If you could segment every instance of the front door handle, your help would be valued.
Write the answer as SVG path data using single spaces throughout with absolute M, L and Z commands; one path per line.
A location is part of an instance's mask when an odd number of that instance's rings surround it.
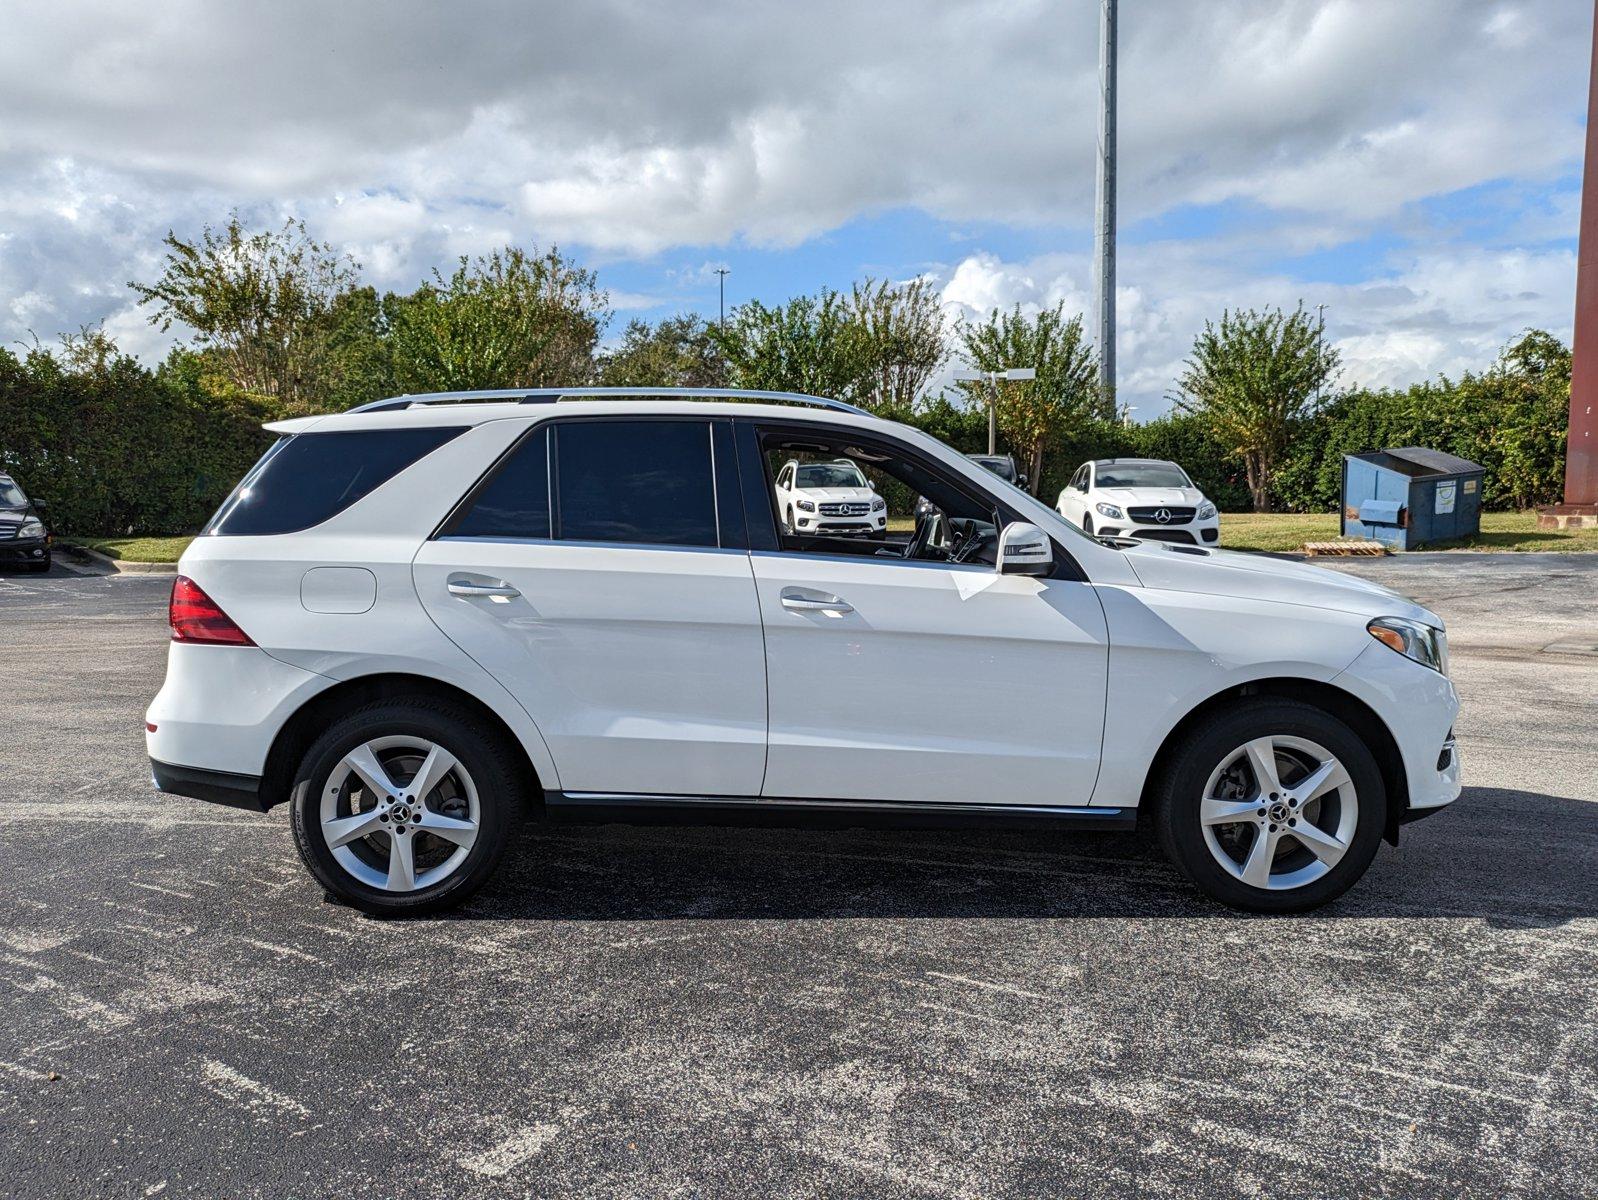
M 780 600 L 783 607 L 792 611 L 811 612 L 820 612 L 836 616 L 841 616 L 855 611 L 851 605 L 837 597 L 829 594 L 797 588 L 786 588 L 780 594 Z
M 484 597 L 505 599 L 517 597 L 521 594 L 516 588 L 504 583 L 492 584 L 478 583 L 462 579 L 451 579 L 447 584 L 448 592 L 452 595 L 468 598 L 477 598 Z

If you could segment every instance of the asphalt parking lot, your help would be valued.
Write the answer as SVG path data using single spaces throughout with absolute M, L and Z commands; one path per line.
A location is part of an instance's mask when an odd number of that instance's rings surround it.
M 605 828 L 531 831 L 498 885 L 451 918 L 382 923 L 324 902 L 294 854 L 285 810 L 252 816 L 150 791 L 140 717 L 163 672 L 167 578 L 0 575 L 0 815 L 0 1191 L 13 1196 L 483 1196 L 505 1194 L 609 1196 L 1594 1196 L 1598 1170 L 1598 556 L 1435 555 L 1346 565 L 1428 602 L 1450 621 L 1467 790 L 1452 811 L 1412 826 L 1343 902 L 1307 918 L 1249 918 L 1210 906 L 1135 838 L 1077 835 Z

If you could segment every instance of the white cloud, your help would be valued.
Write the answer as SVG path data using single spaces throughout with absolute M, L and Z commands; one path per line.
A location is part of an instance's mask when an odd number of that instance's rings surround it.
M 12 0 L 0 44 L 0 341 L 33 324 L 45 336 L 100 319 L 159 351 L 123 284 L 155 273 L 161 234 L 223 219 L 233 206 L 262 223 L 295 214 L 357 257 L 377 287 L 410 287 L 429 270 L 508 242 L 575 242 L 596 266 L 684 247 L 690 262 L 729 246 L 796 247 L 851 220 L 910 208 L 961 226 L 1085 230 L 1092 208 L 1096 4 L 1029 0 L 719 3 L 696 0 L 473 0 L 450 6 L 399 0 L 281 0 L 271 5 L 127 4 L 119 0 Z M 1201 319 L 1227 304 L 1296 299 L 1307 285 L 1258 264 L 1401 228 L 1416 243 L 1370 284 L 1319 288 L 1354 359 L 1373 373 L 1445 369 L 1521 311 L 1555 315 L 1572 291 L 1561 258 L 1544 243 L 1573 233 L 1575 209 L 1560 195 L 1518 223 L 1527 291 L 1544 298 L 1485 305 L 1442 289 L 1489 286 L 1503 250 L 1415 235 L 1415 201 L 1498 179 L 1537 183 L 1569 173 L 1580 154 L 1590 13 L 1580 5 L 1482 0 L 1145 0 L 1122 10 L 1121 196 L 1123 224 L 1196 205 L 1240 203 L 1268 214 L 1256 231 L 1122 249 L 1122 390 L 1158 397 Z M 1011 263 L 976 253 L 945 271 L 950 302 L 1086 305 L 1087 264 L 1070 254 Z M 1353 328 L 1359 311 L 1405 321 L 1402 331 Z

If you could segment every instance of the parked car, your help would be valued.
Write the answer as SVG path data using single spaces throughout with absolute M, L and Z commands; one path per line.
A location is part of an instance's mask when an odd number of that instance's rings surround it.
M 1218 541 L 1219 523 L 1217 510 L 1175 462 L 1147 459 L 1105 459 L 1083 463 L 1057 498 L 1059 514 L 1089 533 L 1105 537 L 1125 537 L 1190 544 L 1213 544 Z
M 967 454 L 967 458 L 1013 485 L 1022 488 L 1027 486 L 1027 476 L 1019 472 L 1013 456 L 1006 454 Z M 914 511 L 915 522 L 918 527 L 936 511 L 926 496 L 919 496 Z
M 1180 869 L 1210 897 L 1244 908 L 1275 912 L 1321 905 L 1352 885 L 1403 823 L 1448 805 L 1461 790 L 1443 621 L 1371 582 L 1305 565 L 1174 544 L 1099 541 L 930 436 L 832 401 L 767 393 L 579 389 L 403 398 L 267 426 L 280 436 L 183 555 L 169 606 L 172 638 L 165 683 L 146 713 L 147 744 L 158 789 L 257 810 L 287 804 L 302 860 L 327 893 L 373 913 L 416 913 L 460 903 L 491 875 L 528 807 L 547 820 L 1025 825 L 1058 829 L 1153 829 Z M 948 536 L 892 542 L 786 529 L 771 464 L 801 453 L 861 464 L 936 503 Z
M 788 461 L 779 472 L 774 485 L 777 504 L 785 530 L 796 533 L 845 534 L 885 537 L 887 522 L 887 502 L 873 489 L 860 467 L 846 457 L 835 461 L 812 462 Z
M 46 525 L 43 514 L 47 506 L 43 500 L 29 497 L 10 475 L 0 474 L 0 564 L 18 566 L 37 572 L 45 572 L 51 568 L 53 538 Z

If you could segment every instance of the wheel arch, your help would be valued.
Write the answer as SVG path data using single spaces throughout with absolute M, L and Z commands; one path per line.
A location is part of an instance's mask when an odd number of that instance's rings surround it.
M 1383 779 L 1387 805 L 1384 835 L 1389 844 L 1397 845 L 1399 827 L 1408 802 L 1407 775 L 1398 743 L 1382 718 L 1362 700 L 1334 684 L 1299 678 L 1267 678 L 1234 685 L 1198 703 L 1167 732 L 1149 766 L 1140 797 L 1140 810 L 1146 811 L 1159 778 L 1161 765 L 1167 761 L 1171 749 L 1196 723 L 1216 711 L 1250 697 L 1273 696 L 1295 700 L 1324 710 L 1350 727 L 1367 745 L 1376 761 Z
M 419 699 L 447 700 L 464 708 L 513 748 L 522 773 L 524 793 L 530 801 L 541 802 L 542 792 L 538 772 L 525 745 L 507 721 L 488 704 L 460 687 L 425 676 L 393 672 L 363 676 L 339 682 L 308 699 L 281 727 L 270 748 L 263 771 L 260 794 L 263 810 L 288 800 L 298 765 L 319 734 L 342 713 L 376 700 Z

